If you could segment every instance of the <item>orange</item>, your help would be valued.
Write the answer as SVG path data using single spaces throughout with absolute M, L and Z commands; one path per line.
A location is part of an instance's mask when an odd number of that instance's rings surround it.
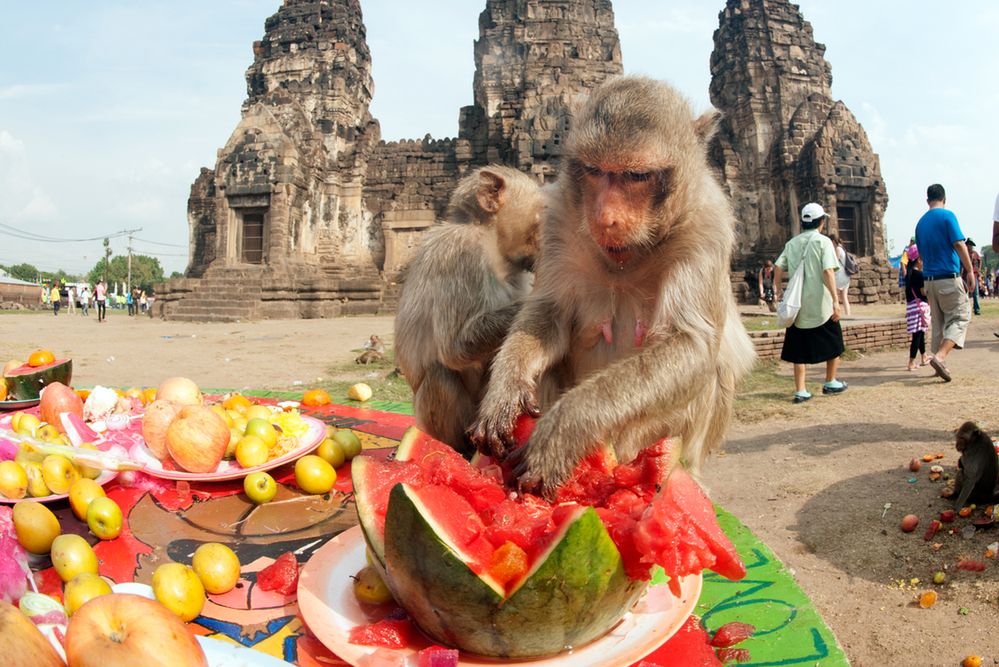
M 151 387 L 152 388 L 147 388 L 142 391 L 142 401 L 144 405 L 152 403 L 156 398 L 157 388 Z
M 89 396 L 91 392 L 89 389 L 76 389 L 75 392 L 81 399 L 81 400 L 86 401 Z
M 246 397 L 240 394 L 232 394 L 222 402 L 222 406 L 227 410 L 235 410 L 239 412 L 245 412 L 247 408 L 254 404 Z
M 48 350 L 40 349 L 32 353 L 29 357 L 27 362 L 29 366 L 34 367 L 44 366 L 53 362 L 55 358 L 52 352 Z
M 317 407 L 329 404 L 331 401 L 331 397 L 325 390 L 319 389 L 310 389 L 303 394 L 302 403 L 303 405 L 311 407 Z

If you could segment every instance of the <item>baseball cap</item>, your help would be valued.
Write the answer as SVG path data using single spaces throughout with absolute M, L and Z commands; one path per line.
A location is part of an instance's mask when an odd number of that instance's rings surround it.
M 965 240 L 966 245 L 970 247 L 975 247 L 976 243 L 969 237 Z
M 804 206 L 801 212 L 801 220 L 805 222 L 811 222 L 826 216 L 824 209 L 818 203 L 809 203 Z

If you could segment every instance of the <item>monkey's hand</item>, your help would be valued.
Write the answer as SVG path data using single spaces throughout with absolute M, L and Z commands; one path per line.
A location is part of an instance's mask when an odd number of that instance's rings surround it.
M 538 421 L 531 436 L 526 444 L 510 453 L 506 460 L 512 467 L 512 474 L 518 481 L 518 490 L 541 496 L 550 501 L 554 500 L 557 489 L 569 479 L 579 460 L 576 455 L 578 448 L 568 443 L 563 443 L 560 438 L 564 436 L 564 429 L 560 429 L 556 404 L 554 409 Z
M 517 418 L 524 413 L 536 418 L 541 414 L 534 393 L 530 389 L 524 388 L 512 394 L 517 397 L 513 400 L 498 400 L 490 398 L 496 396 L 497 392 L 489 392 L 480 407 L 478 419 L 474 422 L 468 432 L 469 439 L 475 446 L 477 450 L 499 461 L 503 460 L 517 444 L 514 435 L 514 428 Z

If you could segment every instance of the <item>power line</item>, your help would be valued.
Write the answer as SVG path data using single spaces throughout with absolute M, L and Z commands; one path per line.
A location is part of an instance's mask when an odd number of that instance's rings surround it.
M 115 238 L 127 235 L 127 230 L 121 231 L 89 238 L 59 238 L 40 235 L 33 232 L 29 232 L 1 223 L 0 224 L 0 233 L 5 234 L 26 240 L 30 240 L 40 242 L 55 242 L 59 243 L 76 242 L 86 242 L 99 241 L 108 238 Z
M 133 240 L 138 241 L 143 243 L 147 243 L 157 245 L 173 247 L 182 248 L 188 248 L 188 244 L 175 244 L 148 240 L 135 237 Z

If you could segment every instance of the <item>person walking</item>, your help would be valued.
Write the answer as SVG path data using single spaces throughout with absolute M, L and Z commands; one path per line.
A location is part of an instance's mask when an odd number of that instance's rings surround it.
M 933 184 L 927 188 L 927 203 L 929 210 L 921 217 L 916 226 L 917 246 L 922 259 L 926 291 L 931 310 L 931 364 L 937 376 L 948 382 L 953 379 L 945 361 L 952 350 L 963 348 L 971 313 L 969 297 L 974 277 L 965 237 L 953 212 L 945 208 L 946 194 L 943 185 Z M 968 277 L 966 281 L 961 279 L 962 267 Z
M 764 301 L 769 311 L 776 312 L 776 305 L 774 285 L 774 262 L 768 258 L 758 272 L 758 290 L 759 298 Z
M 835 273 L 839 268 L 832 241 L 822 233 L 827 216 L 820 204 L 814 202 L 805 205 L 801 212 L 802 232 L 787 242 L 776 262 L 774 284 L 780 287 L 782 271 L 792 273 L 803 263 L 804 277 L 801 299 L 801 306 L 794 323 L 786 330 L 780 359 L 793 364 L 795 389 L 793 403 L 802 403 L 811 399 L 812 395 L 806 388 L 806 365 L 825 362 L 826 366 L 823 394 L 837 394 L 847 390 L 848 384 L 836 378 L 841 355 L 845 349 L 840 322 L 840 311 L 836 292 Z
M 84 285 L 81 291 L 80 296 L 81 314 L 86 317 L 89 313 L 89 308 L 91 293 L 89 285 Z
M 61 302 L 60 284 L 59 281 L 55 281 L 51 290 L 50 297 L 50 301 L 53 308 L 54 315 L 57 316 L 59 313 Z
M 95 289 L 95 301 L 99 323 L 106 321 L 106 309 L 107 285 L 103 279 L 97 282 Z
M 75 285 L 71 285 L 68 290 L 67 303 L 67 312 L 71 314 L 75 313 L 76 308 L 77 296 L 77 289 Z
M 919 255 L 917 246 L 913 245 L 907 251 L 908 259 L 906 281 L 906 318 L 907 330 L 911 335 L 907 370 L 912 371 L 917 369 L 916 355 L 920 353 L 920 361 L 918 366 L 924 366 L 930 363 L 926 354 L 925 333 L 930 327 L 930 307 L 926 298 L 925 284 L 922 272 L 922 261 Z
M 973 286 L 969 293 L 972 298 L 973 308 L 973 315 L 981 315 L 979 299 L 980 292 L 979 287 L 982 259 L 980 254 L 973 248 L 977 247 L 975 243 L 970 237 L 965 240 L 973 272 L 972 280 Z M 966 273 L 962 267 L 962 278 L 969 283 Z
M 850 317 L 851 313 L 848 295 L 851 282 L 851 278 L 845 269 L 846 265 L 846 251 L 837 235 L 830 235 L 829 238 L 833 243 L 839 267 L 835 274 L 835 281 L 837 294 L 841 304 L 843 316 Z

